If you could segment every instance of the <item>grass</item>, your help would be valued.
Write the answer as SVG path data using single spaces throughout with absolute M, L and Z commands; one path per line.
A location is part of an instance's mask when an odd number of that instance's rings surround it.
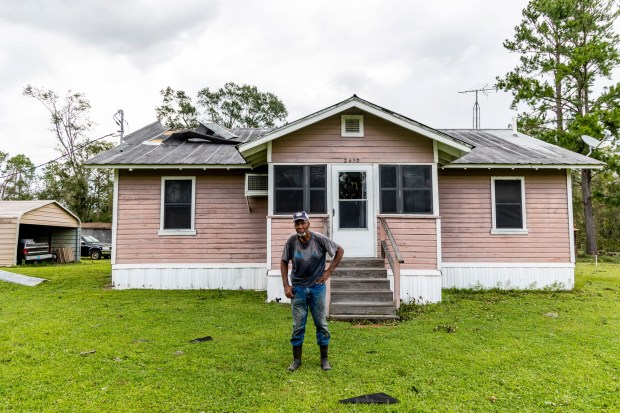
M 402 306 L 402 321 L 379 325 L 330 322 L 332 372 L 321 372 L 313 325 L 309 325 L 302 368 L 294 373 L 285 370 L 292 356 L 289 344 L 291 321 L 289 305 L 265 303 L 265 293 L 248 291 L 193 291 L 111 290 L 109 261 L 85 261 L 79 264 L 10 268 L 14 272 L 49 279 L 35 288 L 0 282 L 0 411 L 7 412 L 440 412 L 620 412 L 620 264 L 608 263 L 582 263 L 577 266 L 575 291 L 567 292 L 444 291 L 443 303 L 429 306 Z M 340 405 L 341 399 L 382 391 L 401 401 L 393 405 Z M 190 344 L 193 339 L 210 335 L 213 340 Z

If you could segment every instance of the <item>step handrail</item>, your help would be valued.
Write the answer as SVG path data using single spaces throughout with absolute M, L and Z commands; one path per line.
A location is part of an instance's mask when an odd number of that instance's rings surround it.
M 386 259 L 387 260 L 394 275 L 394 303 L 397 309 L 400 307 L 400 264 L 404 263 L 404 259 L 400 251 L 389 226 L 386 219 L 382 217 L 378 217 L 381 224 L 380 230 L 381 252 L 381 258 Z M 386 239 L 389 241 L 396 259 L 392 255 L 387 244 Z

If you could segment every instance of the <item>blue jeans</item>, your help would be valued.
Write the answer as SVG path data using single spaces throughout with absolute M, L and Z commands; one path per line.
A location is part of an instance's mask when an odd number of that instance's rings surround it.
M 316 284 L 310 287 L 293 286 L 293 292 L 294 296 L 291 302 L 292 306 L 293 329 L 291 341 L 291 346 L 301 346 L 304 340 L 308 311 L 309 308 L 316 328 L 316 339 L 318 345 L 329 345 L 330 335 L 326 318 L 326 288 L 325 284 Z

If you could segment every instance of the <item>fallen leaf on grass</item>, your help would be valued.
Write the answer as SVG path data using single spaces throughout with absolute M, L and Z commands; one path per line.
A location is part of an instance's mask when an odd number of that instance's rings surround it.
M 88 351 L 80 352 L 80 355 L 83 356 L 84 356 L 95 353 L 97 351 L 95 350 L 90 350 Z
M 544 314 L 545 317 L 554 318 L 558 318 L 559 316 L 559 314 L 555 312 L 549 312 Z

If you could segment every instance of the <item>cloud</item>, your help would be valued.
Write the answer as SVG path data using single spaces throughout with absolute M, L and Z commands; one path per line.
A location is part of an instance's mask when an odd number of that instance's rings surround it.
M 113 53 L 131 54 L 157 49 L 178 41 L 186 40 L 202 29 L 217 15 L 219 3 L 215 1 L 199 2 L 192 0 L 177 0 L 173 2 L 152 2 L 145 0 L 112 1 L 108 0 L 85 1 L 81 0 L 22 0 L 13 2 L 5 1 L 0 3 L 0 18 L 7 23 L 33 28 L 46 32 L 60 35 L 104 48 Z

